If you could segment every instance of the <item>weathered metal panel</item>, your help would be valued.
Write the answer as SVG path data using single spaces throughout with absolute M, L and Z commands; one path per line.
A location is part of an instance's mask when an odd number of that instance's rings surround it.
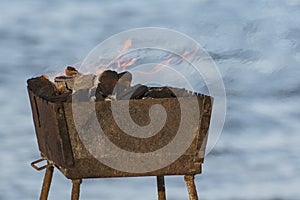
M 57 103 L 50 102 L 39 97 L 34 95 L 32 91 L 28 89 L 29 94 L 30 98 L 33 116 L 38 143 L 39 149 L 43 156 L 47 157 L 47 159 L 54 161 L 57 165 L 66 166 L 71 166 L 74 164 L 73 155 L 71 147 L 65 119 L 62 103 L 55 102 Z
M 77 132 L 74 122 L 72 110 L 72 103 L 53 102 L 47 101 L 37 96 L 28 88 L 32 109 L 34 122 L 40 151 L 48 160 L 53 161 L 66 177 L 71 179 L 86 178 L 115 177 L 138 176 L 184 175 L 201 173 L 201 165 L 203 161 L 212 106 L 211 97 L 198 95 L 199 109 L 200 113 L 199 124 L 189 127 L 194 130 L 194 140 L 191 145 L 181 157 L 167 167 L 156 171 L 136 174 L 119 171 L 111 168 L 103 164 L 91 155 L 89 151 L 84 146 Z M 156 104 L 163 105 L 167 113 L 174 113 L 168 116 L 166 123 L 162 130 L 157 134 L 149 138 L 142 139 L 130 136 L 123 133 L 114 121 L 111 113 L 110 102 L 100 101 L 102 102 L 96 102 L 95 106 L 98 120 L 106 135 L 109 139 L 123 149 L 134 152 L 147 152 L 157 150 L 154 148 L 161 148 L 173 139 L 176 133 L 180 119 L 180 110 L 178 102 L 175 98 L 163 98 L 159 99 L 146 99 L 130 100 L 130 113 L 134 121 L 142 126 L 150 122 L 148 114 L 151 105 Z M 88 104 L 88 102 L 76 102 L 83 104 Z M 189 98 L 184 98 L 184 101 L 189 101 Z M 102 155 L 104 156 L 115 156 L 113 155 Z M 93 141 L 97 143 L 97 139 Z M 122 104 L 122 101 L 117 102 Z

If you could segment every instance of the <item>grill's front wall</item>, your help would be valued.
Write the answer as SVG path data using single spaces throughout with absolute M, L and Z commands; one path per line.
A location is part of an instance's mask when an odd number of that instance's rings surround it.
M 138 176 L 180 175 L 201 173 L 201 165 L 203 162 L 212 106 L 211 96 L 198 96 L 200 116 L 198 125 L 190 128 L 195 130 L 194 141 L 184 154 L 173 163 L 166 167 L 156 171 L 144 173 L 129 173 L 116 170 L 104 165 L 90 154 L 83 144 L 76 130 L 73 118 L 72 109 L 72 104 L 64 102 L 51 102 L 37 96 L 28 88 L 39 149 L 43 155 L 49 160 L 53 161 L 66 177 L 71 179 L 82 178 L 111 177 Z M 172 117 L 167 120 L 166 124 L 162 130 L 154 136 L 145 140 L 128 137 L 122 132 L 114 122 L 111 113 L 110 106 L 110 102 L 96 102 L 95 106 L 98 119 L 106 119 L 98 121 L 107 136 L 121 147 L 130 151 L 141 152 L 153 151 L 151 143 L 155 144 L 161 147 L 169 142 L 174 136 L 178 127 L 176 125 L 180 119 L 180 110 L 178 113 L 178 101 L 174 98 L 163 98 L 161 99 L 155 99 L 131 100 L 130 109 L 132 118 L 139 120 L 143 124 L 147 123 L 148 117 L 147 113 L 150 106 L 156 103 L 163 105 L 167 112 L 177 112 L 179 115 L 167 115 Z M 80 102 L 83 104 L 88 104 L 88 102 Z M 184 100 L 189 102 L 189 97 Z M 119 140 L 113 138 L 121 138 Z
M 39 149 L 43 156 L 50 160 L 55 162 L 59 166 L 69 167 L 74 165 L 74 160 L 70 141 L 63 109 L 63 104 L 59 102 L 53 103 L 41 98 L 36 95 L 29 89 L 28 90 L 31 104 L 32 112 L 35 128 Z

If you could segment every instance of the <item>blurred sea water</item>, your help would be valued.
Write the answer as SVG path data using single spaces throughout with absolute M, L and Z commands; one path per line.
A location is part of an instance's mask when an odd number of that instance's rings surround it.
M 176 2 L 172 1 L 62 1 L 0 1 L 0 103 L 1 107 L 0 118 L 0 200 L 31 199 L 38 199 L 44 173 L 34 171 L 30 166 L 30 162 L 37 159 L 39 155 L 26 88 L 26 79 L 52 69 L 63 69 L 67 65 L 81 61 L 99 43 L 111 35 L 128 29 L 149 26 L 170 28 L 185 33 L 198 41 L 213 58 L 218 66 L 224 80 L 227 94 L 227 114 L 225 126 L 217 145 L 207 157 L 203 166 L 203 174 L 196 176 L 196 183 L 201 199 L 233 200 L 277 200 L 281 199 L 294 200 L 300 199 L 300 145 L 300 111 L 299 107 L 300 95 L 300 2 L 296 0 L 280 1 L 249 0 L 241 1 L 201 1 L 193 0 Z M 107 179 L 83 180 L 81 199 L 156 199 L 156 183 L 153 177 L 145 178 Z M 49 199 L 69 199 L 71 184 L 56 169 Z M 166 177 L 167 193 L 168 199 L 179 200 L 188 198 L 183 177 Z

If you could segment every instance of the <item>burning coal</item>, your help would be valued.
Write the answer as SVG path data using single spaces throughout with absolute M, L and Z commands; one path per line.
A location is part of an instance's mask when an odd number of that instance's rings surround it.
M 47 75 L 43 75 L 39 77 L 33 78 L 28 80 L 28 84 L 35 90 L 34 92 L 40 96 L 53 101 L 63 101 L 67 102 L 76 101 L 105 101 L 124 100 L 135 99 L 158 98 L 190 97 L 196 95 L 196 94 L 183 88 L 176 88 L 167 86 L 159 87 L 150 87 L 140 84 L 132 85 L 132 74 L 127 71 L 120 73 L 111 70 L 107 70 L 97 75 L 91 74 L 83 74 L 73 67 L 69 66 L 65 69 L 65 75 L 56 77 L 54 78 L 54 82 L 50 81 Z

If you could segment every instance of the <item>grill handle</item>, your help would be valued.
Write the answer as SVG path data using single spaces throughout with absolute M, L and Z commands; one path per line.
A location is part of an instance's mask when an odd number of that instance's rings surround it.
M 37 166 L 37 164 L 45 160 L 47 160 L 46 158 L 43 158 L 36 160 L 31 163 L 31 166 L 38 171 L 39 171 L 43 170 L 52 166 L 54 166 L 54 163 L 50 161 L 47 161 L 47 164 L 42 166 L 41 167 Z

